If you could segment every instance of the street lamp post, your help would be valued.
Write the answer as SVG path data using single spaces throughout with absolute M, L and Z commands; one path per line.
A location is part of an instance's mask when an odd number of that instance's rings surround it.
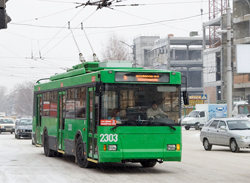
M 134 45 L 130 45 L 122 41 L 119 41 L 122 43 L 131 48 L 133 52 L 132 51 L 133 57 L 134 67 L 136 67 L 137 63 L 136 64 L 135 53 L 135 46 Z

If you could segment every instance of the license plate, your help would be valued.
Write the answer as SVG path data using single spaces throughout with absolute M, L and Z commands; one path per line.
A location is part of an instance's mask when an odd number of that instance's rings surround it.
M 6 128 L 7 131 L 11 131 L 13 129 L 11 128 Z

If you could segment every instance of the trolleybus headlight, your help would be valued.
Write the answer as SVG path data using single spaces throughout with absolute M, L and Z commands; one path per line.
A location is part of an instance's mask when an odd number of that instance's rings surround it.
M 168 144 L 167 146 L 167 150 L 173 151 L 176 150 L 176 145 L 172 144 Z
M 117 145 L 108 145 L 108 150 L 111 151 L 116 151 L 117 149 Z

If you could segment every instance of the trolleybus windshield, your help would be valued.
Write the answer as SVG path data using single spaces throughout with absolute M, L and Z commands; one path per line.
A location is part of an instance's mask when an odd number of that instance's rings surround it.
M 104 84 L 104 89 L 102 93 L 101 100 L 102 107 L 101 108 L 101 116 L 100 125 L 104 126 L 108 125 L 113 126 L 117 125 L 128 126 L 159 126 L 180 125 L 179 118 L 180 120 L 180 90 L 179 86 L 173 85 L 151 84 Z M 156 103 L 157 109 L 152 109 L 152 105 Z M 150 114 L 150 110 L 153 111 Z

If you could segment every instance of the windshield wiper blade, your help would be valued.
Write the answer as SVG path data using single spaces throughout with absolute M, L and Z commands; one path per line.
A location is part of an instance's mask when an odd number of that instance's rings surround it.
M 171 125 L 169 125 L 163 122 L 154 122 L 150 124 L 159 123 L 164 125 L 162 126 L 167 126 L 174 130 L 176 130 L 176 128 Z
M 112 131 L 118 127 L 119 126 L 115 126 L 110 129 Z
M 168 125 L 165 126 L 169 126 L 171 129 L 176 130 L 176 128 L 172 126 Z

